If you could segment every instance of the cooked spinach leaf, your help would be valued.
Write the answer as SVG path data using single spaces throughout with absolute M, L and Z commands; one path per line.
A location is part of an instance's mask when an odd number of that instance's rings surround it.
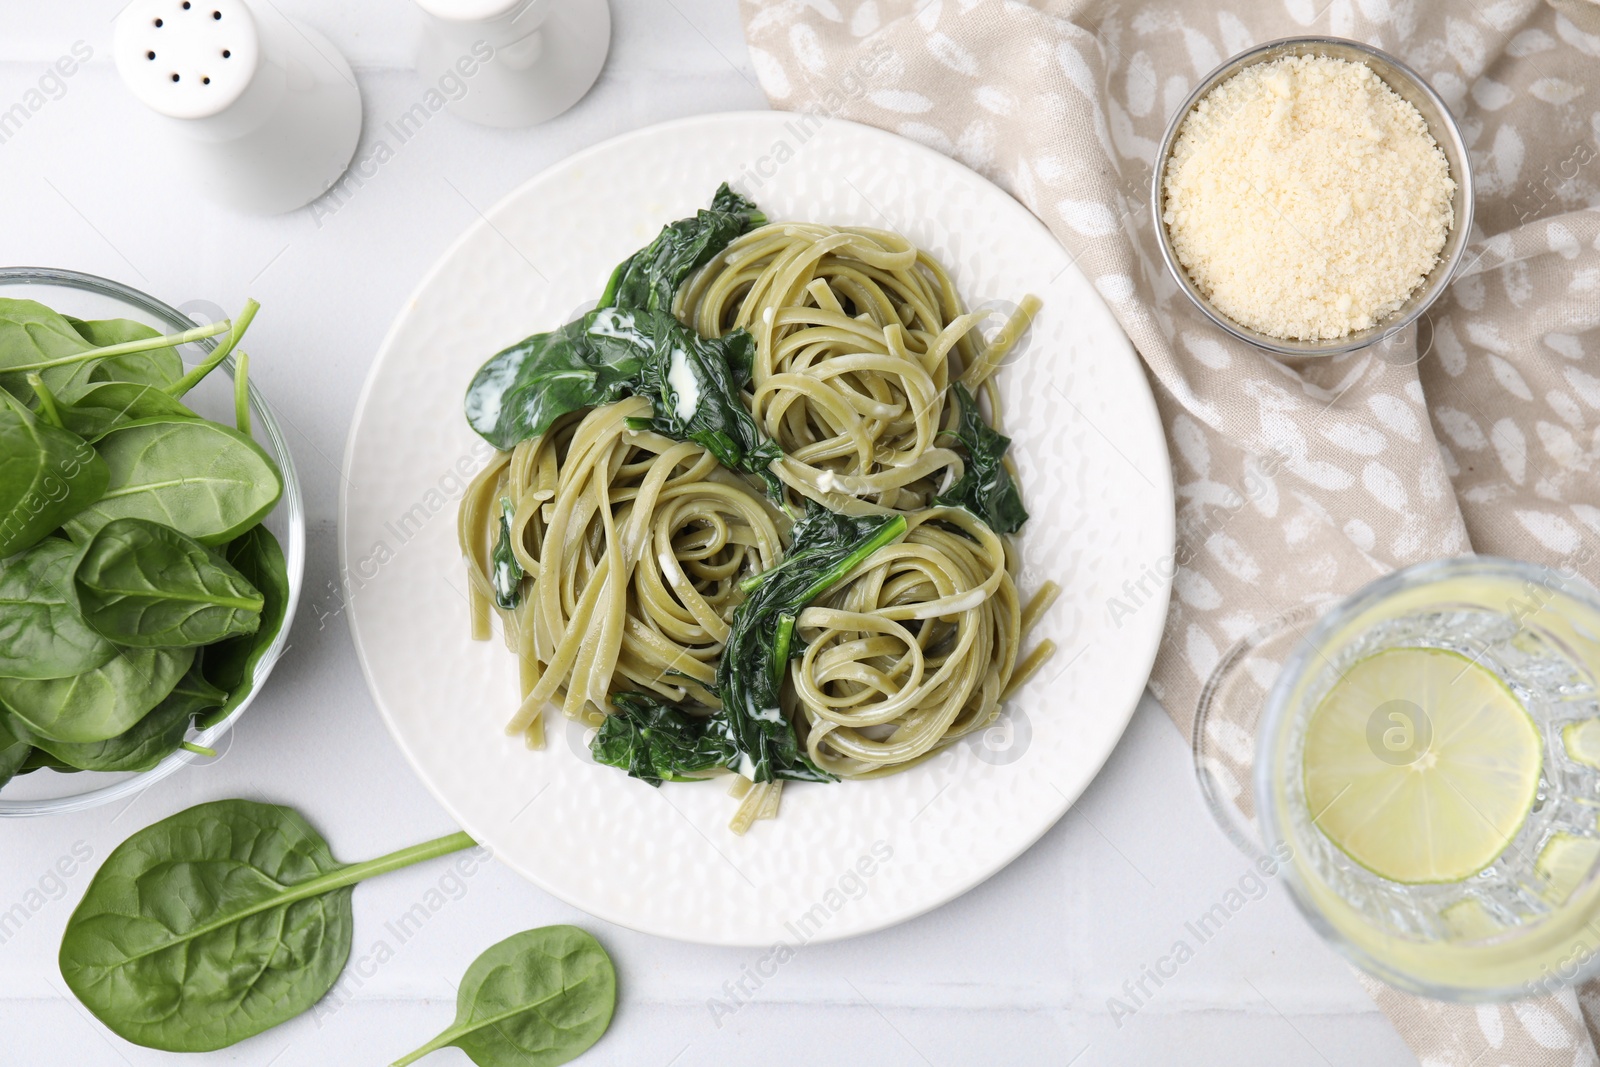
M 769 466 L 784 455 L 778 443 L 764 436 L 740 395 L 752 372 L 755 355 L 755 339 L 740 329 L 716 339 L 702 339 L 665 311 L 655 311 L 651 320 L 652 347 L 644 360 L 635 392 L 650 398 L 654 405 L 653 418 L 628 420 L 633 429 L 649 429 L 675 440 L 695 441 L 710 452 L 723 466 L 762 477 L 775 498 L 782 492 L 781 483 Z
M 404 1067 L 439 1049 L 452 1046 L 461 1049 L 477 1067 L 555 1067 L 573 1060 L 594 1045 L 607 1030 L 615 1010 L 616 974 L 610 957 L 593 937 L 579 928 L 564 925 L 535 929 L 514 935 L 490 947 L 470 965 L 458 989 L 456 1022 L 428 1043 L 394 1063 L 393 1067 Z
M 833 781 L 833 776 L 816 767 L 801 750 L 793 728 L 780 709 L 779 694 L 790 649 L 778 660 L 780 630 L 792 628 L 792 620 L 805 606 L 843 579 L 860 561 L 903 536 L 908 524 L 904 515 L 844 516 L 812 503 L 805 517 L 795 525 L 790 550 L 781 564 L 747 581 L 749 596 L 735 611 L 725 649 L 717 670 L 717 691 L 741 754 L 740 771 L 757 783 L 781 779 Z
M 689 760 L 723 755 L 712 742 L 726 738 L 735 749 L 730 762 L 704 765 L 726 765 L 758 783 L 779 780 L 833 781 L 835 777 L 815 766 L 802 750 L 792 725 L 782 712 L 779 698 L 789 658 L 798 651 L 793 642 L 793 624 L 802 609 L 844 578 L 861 561 L 904 535 L 908 520 L 902 515 L 846 517 L 812 503 L 805 517 L 795 525 L 789 553 L 780 565 L 745 580 L 748 598 L 735 609 L 724 651 L 718 663 L 715 688 L 723 708 L 692 732 L 664 712 L 671 707 L 639 694 L 622 694 L 616 700 L 621 714 L 610 716 L 590 748 L 598 762 L 626 769 L 637 777 L 664 779 L 680 752 Z
M 650 245 L 631 256 L 615 269 L 597 306 L 670 311 L 678 289 L 693 271 L 711 260 L 738 236 L 767 222 L 766 217 L 755 204 L 723 183 L 715 192 L 710 208 L 697 211 L 696 215 L 667 224 Z
M 110 478 L 109 465 L 80 437 L 42 421 L 12 395 L 0 389 L 0 559 L 29 548 L 103 496 Z
M 283 483 L 274 461 L 259 445 L 236 430 L 213 422 L 167 416 L 128 423 L 110 432 L 95 446 L 111 471 L 105 495 L 66 524 L 74 540 L 85 541 L 113 518 L 138 517 L 168 525 L 206 545 L 223 544 L 258 523 L 280 498 Z
M 264 525 L 258 525 L 228 544 L 224 553 L 226 560 L 261 592 L 264 601 L 259 628 L 253 634 L 232 638 L 207 647 L 201 652 L 201 668 L 206 679 L 228 693 L 227 698 L 218 708 L 199 717 L 196 724 L 203 730 L 221 722 L 237 708 L 252 691 L 260 662 L 276 639 L 285 622 L 290 590 L 285 556 L 276 538 Z
M 128 647 L 182 647 L 208 645 L 228 638 L 254 633 L 259 626 L 264 596 L 217 553 L 169 526 L 138 518 L 115 519 L 96 531 L 84 548 L 73 575 L 78 601 L 86 621 L 107 639 Z
M 590 746 L 596 762 L 626 770 L 629 775 L 657 787 L 664 781 L 692 781 L 717 766 L 733 770 L 739 766 L 739 751 L 727 717 L 719 714 L 692 715 L 658 697 L 643 692 L 623 692 L 610 698 L 616 710 L 604 720 Z
M 73 588 L 73 575 L 79 549 L 65 540 L 50 538 L 0 563 L 0 677 L 41 679 L 62 678 L 99 668 L 118 653 L 114 645 L 90 626 L 82 616 Z
M 224 800 L 192 807 L 133 834 L 106 858 L 68 922 L 59 951 L 59 969 L 69 988 L 94 1016 L 124 1039 L 151 1048 L 182 1053 L 221 1049 L 292 1018 L 311 1007 L 332 988 L 347 960 L 351 943 L 353 886 L 361 880 L 473 846 L 471 837 L 461 832 L 360 864 L 339 864 L 321 835 L 291 808 L 242 800 Z
M 469 425 L 502 452 L 544 432 L 561 415 L 635 394 L 650 396 L 660 417 L 669 409 L 685 424 L 702 404 L 678 405 L 664 389 L 677 350 L 693 361 L 695 386 L 702 395 L 711 394 L 721 378 L 748 379 L 750 358 L 739 340 L 704 341 L 671 317 L 672 298 L 689 273 L 723 250 L 734 238 L 766 220 L 754 205 L 722 185 L 711 209 L 668 225 L 651 245 L 626 260 L 613 273 L 598 307 L 555 331 L 534 335 L 492 357 L 476 374 L 466 393 L 465 410 Z M 735 394 L 729 394 L 676 439 L 701 441 L 701 434 L 736 459 L 735 469 L 766 471 L 758 457 L 741 458 L 760 445 L 759 433 Z M 646 387 L 640 378 L 653 363 L 656 388 Z
M 78 743 L 103 741 L 125 732 L 166 697 L 191 666 L 195 654 L 192 648 L 175 649 L 125 649 L 98 669 L 66 678 L 44 680 L 0 679 L 0 703 L 16 715 L 30 731 L 55 740 Z
M 504 610 L 514 610 L 520 602 L 520 584 L 526 573 L 514 553 L 510 525 L 514 507 L 509 498 L 502 498 L 498 537 L 491 553 L 491 559 L 493 567 L 491 577 L 497 605 Z
M 170 694 L 127 731 L 104 741 L 88 743 L 66 743 L 31 734 L 21 722 L 11 724 L 16 732 L 26 737 L 33 745 L 74 769 L 113 772 L 141 772 L 150 770 L 183 745 L 193 717 L 223 703 L 227 694 L 204 680 L 192 666 Z
M 1018 531 L 1028 518 L 1015 482 L 1002 462 L 1011 440 L 990 427 L 970 391 L 959 381 L 950 384 L 958 402 L 958 423 L 948 434 L 954 436 L 966 453 L 964 472 L 961 478 L 934 499 L 938 504 L 965 508 L 981 519 L 997 533 L 1006 534 Z
M 592 311 L 550 333 L 534 335 L 496 354 L 476 373 L 466 393 L 465 410 L 469 425 L 499 450 L 508 451 L 521 441 L 543 434 L 562 414 L 611 402 L 628 395 L 640 369 L 649 341 L 634 329 L 634 314 L 607 309 Z

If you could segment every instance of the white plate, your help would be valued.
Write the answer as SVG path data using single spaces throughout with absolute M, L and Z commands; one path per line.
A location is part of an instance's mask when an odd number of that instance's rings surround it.
M 1169 462 L 1155 406 L 1135 353 L 1105 306 L 1050 233 L 1020 205 L 976 174 L 930 150 L 877 129 L 775 112 L 703 116 L 641 130 L 586 150 L 533 178 L 471 227 L 424 280 L 393 325 L 364 388 L 347 447 L 341 528 L 351 630 L 373 695 L 395 739 L 427 785 L 464 828 L 536 885 L 595 916 L 649 933 L 709 944 L 758 946 L 840 938 L 878 929 L 935 908 L 995 873 L 1049 829 L 1088 784 L 1123 733 L 1147 678 L 1164 624 L 1167 586 L 1146 577 L 1143 607 L 1114 621 L 1107 600 L 1171 559 L 1175 521 Z M 1005 305 L 1032 291 L 1045 301 L 1027 345 L 1000 378 L 1025 501 L 1033 515 L 1021 538 L 1024 595 L 1052 577 L 1065 591 L 1036 633 L 1056 640 L 1060 653 L 1010 704 L 1009 721 L 909 772 L 878 781 L 786 786 L 780 817 L 738 838 L 724 828 L 735 804 L 718 785 L 649 786 L 589 760 L 581 731 L 554 716 L 551 746 L 533 753 L 502 731 L 518 700 L 517 666 L 501 642 L 471 642 L 454 510 L 466 479 L 489 455 L 462 417 L 461 396 L 475 369 L 496 350 L 592 306 L 614 265 L 650 240 L 663 224 L 705 206 L 720 181 L 739 180 L 771 218 L 895 228 L 946 265 L 968 306 Z

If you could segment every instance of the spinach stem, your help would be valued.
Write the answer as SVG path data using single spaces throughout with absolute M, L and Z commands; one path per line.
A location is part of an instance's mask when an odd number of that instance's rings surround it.
M 779 615 L 774 641 L 773 658 L 773 682 L 775 686 L 781 686 L 790 656 L 790 650 L 797 617 L 794 613 L 784 613 Z
M 199 326 L 181 333 L 151 338 L 141 339 L 93 349 L 63 357 L 7 367 L 8 372 L 34 371 L 117 356 L 178 346 L 210 338 L 230 329 L 230 320 L 223 321 L 204 326 Z
M 904 514 L 896 514 L 894 518 L 861 544 L 802 593 L 797 602 L 807 604 L 846 576 L 856 566 L 881 548 L 895 541 L 905 533 L 909 523 Z
M 46 422 L 59 429 L 65 429 L 64 423 L 60 414 L 56 398 L 37 372 L 29 372 L 25 378 L 40 402 L 40 414 Z
M 180 747 L 187 751 L 204 756 L 214 758 L 217 754 L 214 749 L 189 742 L 182 742 Z
M 233 320 L 224 320 L 225 325 L 231 322 L 227 338 L 218 344 L 208 357 L 198 364 L 177 381 L 165 387 L 164 391 L 174 398 L 181 398 L 204 378 L 232 352 L 244 335 L 259 308 L 259 304 L 251 298 Z
M 249 397 L 249 355 L 241 349 L 236 359 L 234 380 L 235 392 L 235 417 L 237 430 L 246 436 L 251 436 L 251 421 Z
M 568 990 L 564 988 L 527 1004 L 517 1004 L 507 1010 L 491 1015 L 480 1016 L 474 1013 L 465 1025 L 458 1021 L 425 1045 L 393 1063 L 390 1067 L 404 1067 L 429 1054 L 454 1043 L 467 1034 L 492 1027 L 499 1031 L 498 1024 L 533 1010 L 564 995 Z
M 178 943 L 191 942 L 207 934 L 254 915 L 354 885 L 366 879 L 474 846 L 476 841 L 463 831 L 364 862 L 345 866 L 306 881 L 289 886 L 237 911 L 228 912 L 171 938 L 153 942 L 140 951 L 129 955 L 129 961 L 147 958 Z

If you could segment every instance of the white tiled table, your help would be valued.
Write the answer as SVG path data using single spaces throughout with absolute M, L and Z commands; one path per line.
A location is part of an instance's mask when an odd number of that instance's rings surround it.
M 233 309 L 249 294 L 264 305 L 251 334 L 252 371 L 286 422 L 308 495 L 310 563 L 292 648 L 217 766 L 172 778 L 133 803 L 60 818 L 0 824 L 0 908 L 43 901 L 0 946 L 0 1063 L 22 1067 L 113 1067 L 174 1061 L 115 1039 L 68 998 L 54 961 L 62 926 L 90 875 L 81 869 L 54 898 L 28 896 L 74 845 L 99 859 L 133 830 L 199 801 L 235 795 L 293 802 L 347 860 L 369 857 L 453 829 L 392 745 L 365 691 L 343 621 L 334 598 L 338 464 L 356 395 L 387 325 L 424 270 L 483 209 L 552 161 L 626 130 L 687 114 L 765 107 L 746 56 L 733 0 L 614 0 L 613 51 L 598 86 L 579 107 L 542 129 L 501 133 L 470 126 L 445 113 L 434 118 L 337 209 L 247 220 L 193 201 L 165 178 L 139 138 L 140 114 L 108 63 L 111 23 L 123 0 L 38 4 L 0 4 L 0 112 L 22 98 L 55 59 L 84 41 L 95 58 L 0 145 L 0 263 L 68 267 L 117 278 L 177 304 L 200 299 Z M 805 948 L 732 1017 L 715 1020 L 707 1004 L 760 953 L 684 946 L 592 921 L 491 863 L 336 1010 L 321 1010 L 226 1051 L 182 1062 L 283 1067 L 385 1063 L 432 1035 L 453 1017 L 452 983 L 481 949 L 514 931 L 555 922 L 584 923 L 611 949 L 621 976 L 620 1006 L 609 1034 L 581 1063 L 654 1067 L 735 1064 L 1227 1064 L 1403 1064 L 1412 1057 L 1342 963 L 1308 931 L 1276 884 L 1238 912 L 1215 939 L 1200 945 L 1184 927 L 1236 885 L 1249 866 L 1208 822 L 1187 769 L 1185 742 L 1148 698 L 1109 765 L 1072 812 L 1016 863 L 967 896 L 918 920 L 867 938 Z M 352 60 L 366 102 L 363 156 L 423 91 L 408 65 L 415 20 L 408 0 L 274 0 L 324 31 Z M 440 875 L 421 867 L 364 885 L 355 895 L 355 955 L 365 954 Z M 1107 1004 L 1183 938 L 1196 953 L 1130 1017 L 1115 1018 Z M 452 1049 L 428 1063 L 469 1063 Z

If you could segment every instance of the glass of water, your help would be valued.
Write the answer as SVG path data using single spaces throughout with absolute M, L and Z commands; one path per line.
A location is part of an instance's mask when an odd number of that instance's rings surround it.
M 1484 556 L 1428 562 L 1384 577 L 1346 599 L 1286 616 L 1230 649 L 1202 696 L 1193 739 L 1203 789 L 1224 826 L 1249 850 L 1288 857 L 1282 869 L 1296 903 L 1320 933 L 1361 968 L 1397 986 L 1435 998 L 1472 1001 L 1514 998 L 1547 992 L 1600 972 L 1600 598 L 1590 586 L 1550 568 Z

